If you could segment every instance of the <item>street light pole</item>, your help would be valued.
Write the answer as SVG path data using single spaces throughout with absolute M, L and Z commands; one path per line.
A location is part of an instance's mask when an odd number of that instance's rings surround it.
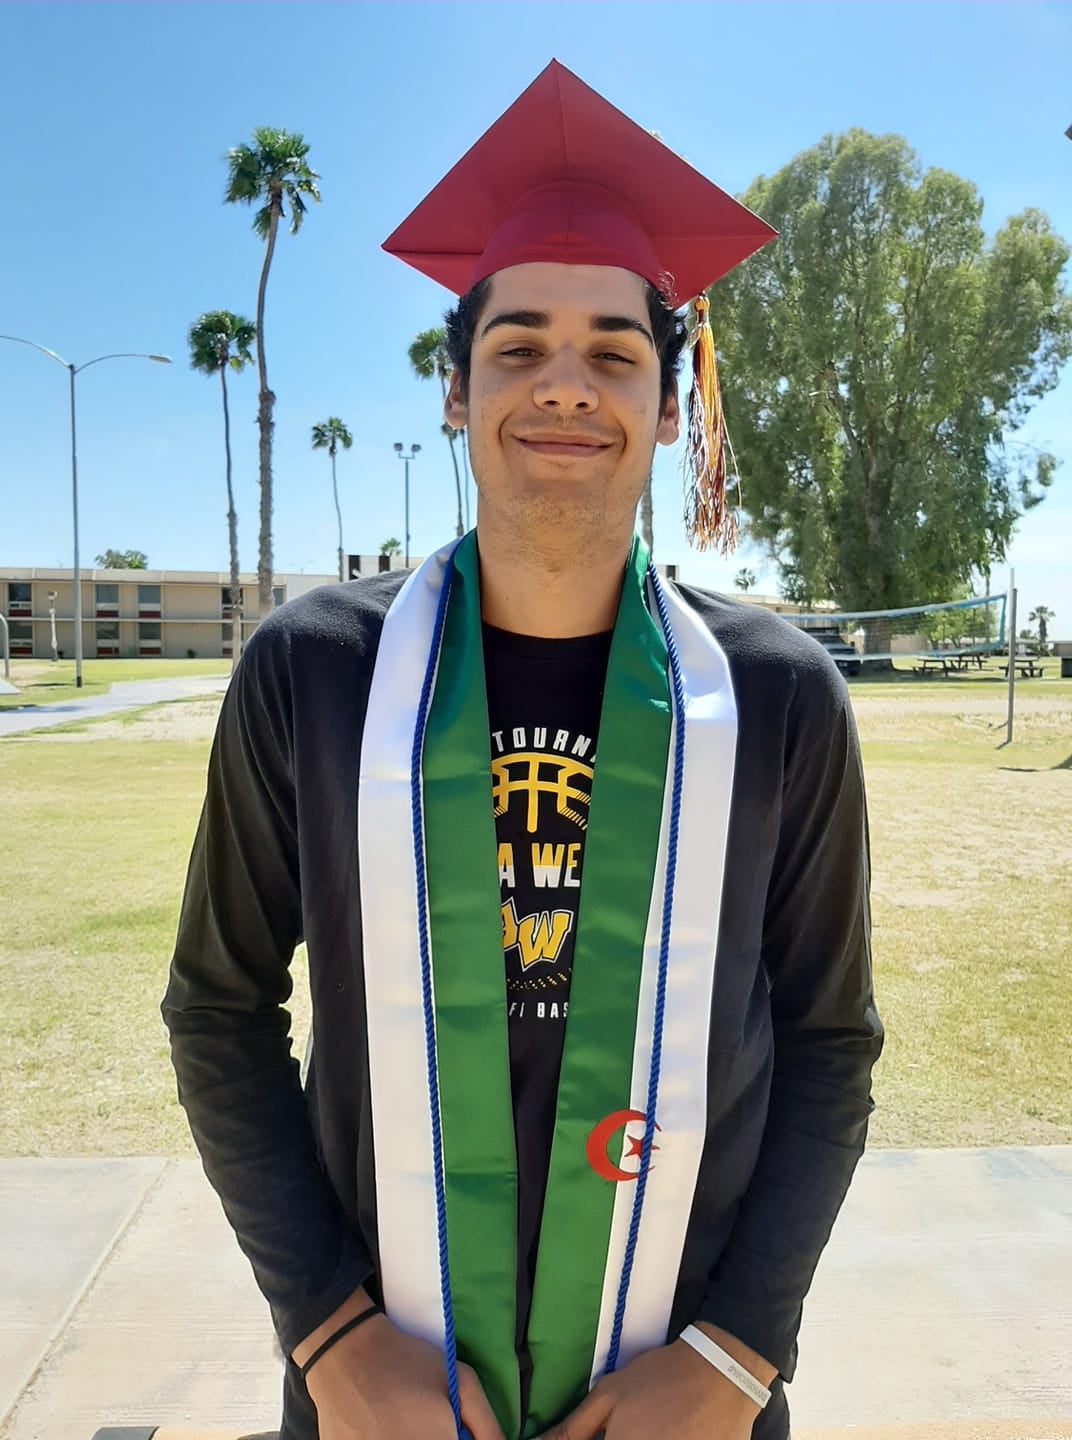
M 414 459 L 420 451 L 421 447 L 416 443 L 411 443 L 409 456 L 403 453 L 404 447 L 401 442 L 395 442 L 394 448 L 399 459 L 404 460 L 405 472 L 404 486 L 405 524 L 404 564 L 408 569 L 410 561 L 410 514 L 409 491 L 409 462 Z
M 75 656 L 75 688 L 83 688 L 83 657 L 82 606 L 79 537 L 75 377 L 83 370 L 103 361 L 121 358 L 135 358 L 170 364 L 170 357 L 165 355 L 122 352 L 101 356 L 77 366 L 64 360 L 56 353 L 32 341 L 19 337 L 0 335 L 0 339 L 29 346 L 48 356 L 68 370 L 70 379 L 70 406 L 73 525 L 73 556 Z
M 75 382 L 77 370 L 73 364 L 68 364 L 70 383 L 71 466 L 72 474 L 73 552 L 73 603 L 75 654 L 75 688 L 81 688 L 83 683 L 83 616 L 79 540 L 79 521 L 76 430 L 76 397 Z

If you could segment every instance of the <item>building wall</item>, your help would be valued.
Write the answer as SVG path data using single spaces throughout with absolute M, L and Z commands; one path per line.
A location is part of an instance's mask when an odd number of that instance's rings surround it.
M 226 573 L 118 570 L 82 572 L 83 652 L 87 659 L 106 655 L 127 658 L 155 655 L 165 658 L 222 658 L 230 655 L 231 619 L 226 604 L 230 578 Z M 59 653 L 68 659 L 74 655 L 73 578 L 71 570 L 31 568 L 0 568 L 0 609 L 12 626 L 12 655 L 51 659 L 49 593 L 55 592 L 56 636 Z M 292 599 L 320 586 L 338 583 L 334 574 L 278 574 L 273 585 L 282 599 Z M 361 578 L 404 567 L 403 556 L 350 555 L 348 568 Z M 256 576 L 242 575 L 243 637 L 247 640 L 259 620 Z M 749 594 L 735 597 L 779 613 L 796 613 L 797 607 L 778 597 Z M 24 614 L 20 605 L 13 606 L 8 586 L 30 586 L 30 614 Z M 158 604 L 139 596 L 139 587 L 159 587 Z M 662 574 L 677 580 L 681 567 L 673 564 L 657 566 Z M 423 557 L 411 555 L 411 569 L 420 564 Z
M 229 576 L 207 572 L 119 571 L 83 571 L 81 586 L 83 617 L 83 653 L 85 658 L 155 656 L 163 658 L 223 658 L 230 653 L 232 622 L 228 604 Z M 74 657 L 74 584 L 71 570 L 0 568 L 0 608 L 11 629 L 11 656 L 52 659 L 50 608 L 54 605 L 57 650 L 63 658 Z M 242 575 L 243 629 L 247 639 L 258 621 L 258 594 L 255 576 Z M 298 591 L 334 581 L 334 577 L 276 575 L 273 582 L 279 604 L 289 596 L 291 580 Z

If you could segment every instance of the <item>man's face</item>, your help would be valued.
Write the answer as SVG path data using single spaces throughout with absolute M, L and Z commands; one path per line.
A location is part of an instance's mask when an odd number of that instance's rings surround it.
M 464 398 L 456 377 L 447 398 L 446 419 L 456 427 L 467 424 L 472 468 L 480 495 L 481 518 L 501 517 L 523 525 L 630 523 L 650 469 L 655 443 L 673 444 L 679 432 L 679 411 L 675 396 L 660 410 L 660 362 L 654 346 L 643 281 L 624 269 L 534 262 L 497 272 L 475 331 L 468 390 Z

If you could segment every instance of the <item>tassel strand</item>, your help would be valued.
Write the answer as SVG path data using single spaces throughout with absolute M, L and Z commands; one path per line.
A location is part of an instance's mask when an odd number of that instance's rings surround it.
M 729 504 L 727 494 L 728 463 L 737 469 L 725 423 L 708 301 L 702 294 L 695 302 L 696 324 L 693 336 L 693 382 L 688 401 L 688 425 L 685 464 L 687 478 L 685 502 L 685 523 L 690 542 L 700 549 L 717 548 L 724 556 L 732 552 L 738 540 L 739 524 L 736 507 Z

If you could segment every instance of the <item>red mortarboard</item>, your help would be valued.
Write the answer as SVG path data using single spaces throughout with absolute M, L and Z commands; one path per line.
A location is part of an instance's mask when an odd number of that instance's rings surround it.
M 686 528 L 699 545 L 732 549 L 738 521 L 726 498 L 727 458 L 733 459 L 725 426 L 705 289 L 776 235 L 773 229 L 609 103 L 558 62 L 553 60 L 384 243 L 384 249 L 460 295 L 494 272 L 520 264 L 541 262 L 620 267 L 644 277 L 678 306 L 696 298 L 692 389 L 688 403 Z
M 775 231 L 554 60 L 484 134 L 386 241 L 383 248 L 458 294 L 499 269 L 536 261 L 623 267 L 643 276 L 679 305 L 691 299 L 776 235 Z

